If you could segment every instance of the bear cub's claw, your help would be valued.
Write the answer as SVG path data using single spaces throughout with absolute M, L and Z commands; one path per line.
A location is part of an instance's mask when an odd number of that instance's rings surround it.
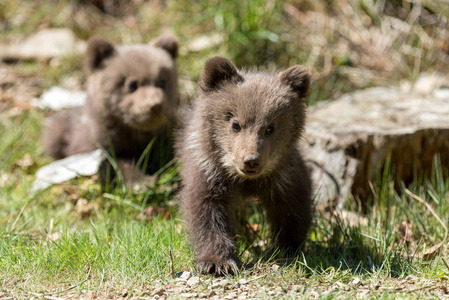
M 209 260 L 199 261 L 197 264 L 197 268 L 200 272 L 200 274 L 209 274 L 217 276 L 228 275 L 233 275 L 238 272 L 238 267 L 236 261 L 233 259 L 224 259 L 226 260 L 216 262 Z

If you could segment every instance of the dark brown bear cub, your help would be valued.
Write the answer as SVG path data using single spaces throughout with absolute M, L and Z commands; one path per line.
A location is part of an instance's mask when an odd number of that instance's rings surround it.
M 257 197 L 263 206 L 274 237 L 280 246 L 294 251 L 299 248 L 304 241 L 312 219 L 311 178 L 298 149 L 298 142 L 305 123 L 305 99 L 309 90 L 310 74 L 301 66 L 294 66 L 279 74 L 251 71 L 238 71 L 232 62 L 224 58 L 214 57 L 207 61 L 202 74 L 203 92 L 193 105 L 179 134 L 176 143 L 176 151 L 180 161 L 183 184 L 180 194 L 183 212 L 187 222 L 191 240 L 196 249 L 196 264 L 202 273 L 220 274 L 235 271 L 237 267 L 237 259 L 234 252 L 233 238 L 235 231 L 233 216 L 237 207 L 241 207 L 246 198 Z
M 152 139 L 156 138 L 151 154 L 157 154 L 155 150 L 169 140 L 169 136 L 176 110 L 178 106 L 178 97 L 176 60 L 178 48 L 178 42 L 176 38 L 171 36 L 162 36 L 146 45 L 137 45 L 115 46 L 105 40 L 96 38 L 89 41 L 86 57 L 87 81 L 87 99 L 83 107 L 65 111 L 59 113 L 49 120 L 44 133 L 44 144 L 46 153 L 57 159 L 79 153 L 95 150 L 99 144 L 118 159 L 118 164 L 124 166 L 135 163 Z

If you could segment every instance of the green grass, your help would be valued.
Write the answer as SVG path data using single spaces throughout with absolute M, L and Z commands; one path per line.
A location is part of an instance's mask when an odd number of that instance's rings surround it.
M 40 118 L 32 112 L 3 122 L 2 129 L 7 133 L 5 143 L 8 147 L 1 148 L 2 174 L 11 174 L 0 190 L 0 277 L 3 295 L 21 297 L 36 295 L 73 296 L 88 292 L 93 295 L 118 297 L 124 293 L 134 296 L 149 296 L 157 287 L 164 287 L 167 294 L 176 297 L 177 280 L 171 275 L 183 271 L 195 273 L 192 249 L 188 246 L 183 221 L 169 202 L 175 198 L 170 187 L 177 182 L 176 168 L 170 168 L 159 177 L 159 181 L 149 190 L 130 191 L 122 187 L 108 194 L 102 194 L 99 185 L 92 180 L 80 179 L 51 188 L 37 194 L 29 194 L 33 169 L 14 168 L 14 162 L 28 153 L 41 159 L 36 164 L 45 163 L 39 144 L 27 145 L 26 141 L 38 139 Z M 343 218 L 331 217 L 322 211 L 318 212 L 305 251 L 294 261 L 285 261 L 269 244 L 247 247 L 253 242 L 242 240 L 238 247 L 246 267 L 241 273 L 229 279 L 233 285 L 244 279 L 251 281 L 245 285 L 262 297 L 282 296 L 289 297 L 311 297 L 313 290 L 325 297 L 348 297 L 356 295 L 365 287 L 372 297 L 414 297 L 419 294 L 397 291 L 393 289 L 413 290 L 432 282 L 431 287 L 445 286 L 449 271 L 442 260 L 448 258 L 447 249 L 443 247 L 442 255 L 433 260 L 424 262 L 420 253 L 444 239 L 445 231 L 426 206 L 407 196 L 403 189 L 397 193 L 392 182 L 394 169 L 387 166 L 376 182 L 371 204 L 364 216 L 369 220 L 366 225 L 350 226 Z M 436 161 L 434 173 L 428 178 L 414 181 L 408 188 L 431 204 L 436 214 L 447 223 L 449 216 L 449 182 Z M 229 289 L 212 286 L 219 280 L 204 276 L 201 283 L 192 287 L 181 284 L 178 289 L 183 292 L 205 293 L 212 290 L 219 295 L 225 295 L 238 288 Z M 172 219 L 139 220 L 137 216 L 149 205 L 164 205 L 172 211 Z M 398 227 L 404 220 L 412 223 L 413 236 L 410 242 L 402 242 Z M 78 199 L 86 199 L 95 206 L 85 217 L 75 208 Z M 250 222 L 265 225 L 256 208 Z M 266 230 L 256 233 L 255 242 L 268 240 Z M 354 202 L 348 202 L 346 209 L 353 212 L 361 211 Z M 400 283 L 410 276 L 417 276 L 413 285 Z M 362 285 L 351 285 L 356 277 L 362 281 Z M 441 289 L 429 291 L 428 297 Z M 7 140 L 15 140 L 14 145 L 7 144 Z M 428 288 L 419 291 L 423 297 Z
M 171 274 L 183 271 L 196 272 L 193 263 L 193 252 L 187 243 L 183 223 L 176 211 L 172 209 L 173 217 L 169 221 L 158 218 L 146 222 L 135 218 L 147 205 L 143 191 L 123 194 L 101 194 L 98 185 L 90 184 L 85 191 L 81 180 L 64 186 L 55 187 L 31 197 L 25 191 L 29 189 L 30 178 L 20 185 L 2 191 L 0 203 L 0 281 L 4 283 L 1 291 L 7 295 L 29 296 L 33 293 L 70 296 L 85 290 L 102 297 L 108 295 L 118 296 L 126 289 L 130 295 L 139 296 L 164 285 L 167 291 L 176 281 Z M 444 246 L 442 255 L 431 261 L 423 261 L 419 253 L 443 240 L 445 231 L 424 205 L 415 202 L 403 192 L 397 193 L 389 180 L 377 184 L 374 202 L 365 215 L 368 220 L 367 225 L 349 226 L 344 219 L 328 216 L 319 211 L 304 252 L 294 261 L 286 261 L 272 252 L 271 246 L 267 245 L 245 248 L 243 243 L 239 244 L 242 258 L 246 266 L 241 273 L 229 279 L 235 284 L 243 278 L 249 280 L 256 278 L 256 283 L 266 288 L 266 292 L 275 292 L 278 285 L 285 288 L 280 293 L 288 296 L 294 286 L 300 285 L 299 295 L 308 286 L 321 293 L 339 296 L 357 295 L 362 287 L 351 285 L 355 277 L 359 278 L 367 288 L 380 282 L 379 287 L 402 288 L 406 291 L 412 289 L 397 282 L 411 276 L 417 276 L 417 285 L 409 285 L 415 288 L 426 281 L 433 283 L 432 287 L 445 286 L 449 271 L 442 260 L 448 256 Z M 448 196 L 449 182 L 436 175 L 434 180 L 428 180 L 424 186 L 410 188 L 431 203 L 437 201 L 439 205 L 434 207 L 436 214 L 447 221 L 449 214 Z M 77 193 L 77 198 L 89 199 L 96 207 L 89 217 L 83 217 L 76 213 L 74 200 L 66 193 Z M 413 236 L 410 242 L 401 241 L 399 226 L 404 219 L 412 223 Z M 211 289 L 210 277 L 203 277 L 203 283 L 185 290 L 200 292 Z M 369 291 L 371 296 L 384 296 L 389 294 L 373 288 Z M 267 239 L 267 232 L 263 231 L 256 236 L 255 241 Z M 256 214 L 251 219 L 263 223 L 263 219 Z M 348 209 L 356 212 L 357 208 L 348 204 Z M 337 282 L 341 286 L 332 290 Z
M 433 173 L 427 177 L 417 171 L 413 182 L 407 186 L 393 184 L 394 167 L 387 164 L 374 183 L 366 210 L 348 198 L 345 209 L 367 223 L 352 226 L 344 219 L 319 209 L 305 249 L 295 260 L 286 260 L 266 241 L 268 236 L 260 211 L 255 206 L 250 221 L 263 227 L 252 240 L 240 239 L 238 250 L 246 267 L 238 274 L 228 279 L 232 285 L 227 287 L 218 279 L 203 275 L 198 284 L 188 285 L 175 275 L 186 270 L 196 275 L 193 252 L 188 243 L 182 216 L 178 213 L 175 192 L 179 183 L 176 166 L 170 166 L 145 188 L 134 192 L 123 186 L 104 194 L 95 178 L 79 178 L 38 193 L 29 193 L 35 171 L 52 160 L 44 156 L 40 136 L 42 122 L 48 112 L 27 107 L 20 99 L 21 86 L 33 83 L 42 91 L 54 85 L 83 86 L 82 57 L 68 57 L 49 62 L 18 62 L 9 66 L 17 80 L 0 86 L 5 92 L 14 91 L 12 97 L 3 99 L 0 92 L 0 262 L 0 298 L 59 297 L 151 297 L 158 291 L 176 299 L 182 293 L 222 297 L 234 293 L 263 298 L 351 298 L 355 296 L 375 298 L 432 298 L 445 295 L 449 274 L 446 230 L 435 215 L 447 226 L 449 218 L 449 178 L 447 166 L 436 160 Z M 187 101 L 195 96 L 202 67 L 208 56 L 222 55 L 232 59 L 240 67 L 249 68 L 253 66 L 281 70 L 295 64 L 304 64 L 312 71 L 313 80 L 310 103 L 336 97 L 345 92 L 376 85 L 398 85 L 401 80 L 413 81 L 421 71 L 447 71 L 448 26 L 449 11 L 431 1 L 423 1 L 417 18 L 413 17 L 418 8 L 406 1 L 240 1 L 167 1 L 165 8 L 152 2 L 105 14 L 89 6 L 77 5 L 77 1 L 52 1 L 0 2 L 0 23 L 5 29 L 0 35 L 0 41 L 9 41 L 46 27 L 69 27 L 82 39 L 96 35 L 105 36 L 118 43 L 146 42 L 168 29 L 178 35 L 181 42 L 179 64 L 182 98 Z M 224 41 L 197 52 L 189 50 L 188 44 L 197 37 L 212 34 L 224 35 Z M 150 206 L 160 206 L 170 211 L 171 218 L 141 219 L 140 214 Z M 432 246 L 443 241 L 443 245 L 435 258 L 425 262 L 422 254 Z M 411 224 L 412 235 L 406 242 L 400 234 L 400 224 Z M 431 206 L 427 206 L 405 192 L 406 188 Z M 409 25 L 409 31 L 400 31 L 397 24 Z M 390 41 L 382 48 L 379 41 Z M 18 108 L 20 113 L 11 113 L 12 108 Z

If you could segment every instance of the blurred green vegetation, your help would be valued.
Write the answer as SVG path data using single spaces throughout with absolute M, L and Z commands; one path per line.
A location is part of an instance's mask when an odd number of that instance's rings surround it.
M 376 85 L 398 85 L 401 80 L 414 81 L 421 71 L 446 71 L 449 63 L 449 10 L 442 0 L 434 1 L 402 1 L 344 0 L 331 1 L 293 0 L 283 1 L 275 0 L 237 1 L 233 0 L 217 1 L 204 0 L 190 1 L 151 1 L 137 0 L 125 2 L 114 0 L 79 1 L 59 0 L 39 0 L 22 2 L 13 1 L 0 3 L 0 24 L 3 30 L 0 34 L 0 41 L 6 41 L 34 33 L 40 29 L 52 27 L 67 27 L 73 30 L 79 38 L 86 39 L 92 36 L 101 36 L 118 43 L 143 43 L 167 31 L 176 34 L 181 40 L 181 52 L 179 63 L 182 78 L 197 82 L 205 60 L 214 55 L 222 55 L 234 61 L 238 67 L 247 68 L 258 67 L 281 70 L 295 64 L 303 64 L 311 70 L 314 79 L 310 102 L 337 97 L 343 93 Z M 194 50 L 191 44 L 200 37 L 209 37 L 200 51 Z M 80 66 L 72 64 L 59 69 L 62 75 Z M 58 77 L 49 75 L 50 83 L 58 84 Z

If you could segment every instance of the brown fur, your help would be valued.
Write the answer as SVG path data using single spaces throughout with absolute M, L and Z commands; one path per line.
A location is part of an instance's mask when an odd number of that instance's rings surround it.
M 196 248 L 196 263 L 201 272 L 220 274 L 224 272 L 235 272 L 237 265 L 233 241 L 235 230 L 233 217 L 235 208 L 240 207 L 244 200 L 251 197 L 259 198 L 263 206 L 274 237 L 280 246 L 296 251 L 304 241 L 312 219 L 311 181 L 309 172 L 298 150 L 298 140 L 304 127 L 305 115 L 305 98 L 308 94 L 310 75 L 302 66 L 294 66 L 278 75 L 265 72 L 250 72 L 238 71 L 229 60 L 219 57 L 214 57 L 206 62 L 203 72 L 203 92 L 194 104 L 176 140 L 176 153 L 181 163 L 181 175 L 183 179 L 183 186 L 180 192 L 183 212 L 187 222 L 191 240 Z
M 86 57 L 86 69 L 88 74 L 87 85 L 87 100 L 83 107 L 59 113 L 49 120 L 44 133 L 44 144 L 46 153 L 57 159 L 79 153 L 95 150 L 99 144 L 117 157 L 136 161 L 150 141 L 156 137 L 163 140 L 168 138 L 178 105 L 177 72 L 175 62 L 178 49 L 178 42 L 176 38 L 169 36 L 162 36 L 146 45 L 114 46 L 106 40 L 96 38 L 89 41 Z

